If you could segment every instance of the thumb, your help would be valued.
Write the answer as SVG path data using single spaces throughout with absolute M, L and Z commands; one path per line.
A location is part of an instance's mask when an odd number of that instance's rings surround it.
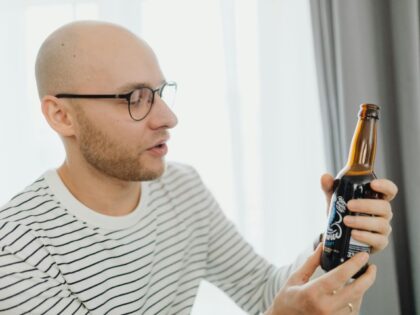
M 333 176 L 329 175 L 331 174 L 326 173 L 321 176 L 321 187 L 324 192 L 326 195 L 326 197 L 330 197 L 328 199 L 328 202 L 333 192 L 334 180 Z
M 291 276 L 289 280 L 289 284 L 294 285 L 300 285 L 308 282 L 310 278 L 320 264 L 321 255 L 322 251 L 322 244 L 319 244 L 316 249 L 312 255 L 308 257 L 304 264 L 294 272 Z
M 323 174 L 321 178 L 321 187 L 325 195 L 327 206 L 327 215 L 328 215 L 331 198 L 333 193 L 334 183 L 334 178 L 329 174 Z

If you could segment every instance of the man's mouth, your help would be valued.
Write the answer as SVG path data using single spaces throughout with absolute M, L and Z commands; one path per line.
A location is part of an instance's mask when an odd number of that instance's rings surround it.
M 162 157 L 166 155 L 168 151 L 168 147 L 167 147 L 166 143 L 162 143 L 148 149 L 147 152 L 148 152 L 157 157 Z
M 156 141 L 154 145 L 150 147 L 149 148 L 148 150 L 156 148 L 160 148 L 164 147 L 169 140 L 170 138 L 168 134 L 167 136 L 164 136 L 166 137 L 159 139 L 161 140 Z
M 149 152 L 153 155 L 157 157 L 162 157 L 167 154 L 168 150 L 166 143 L 169 139 L 169 136 L 163 139 L 159 140 L 156 144 L 148 149 L 147 148 L 147 152 Z

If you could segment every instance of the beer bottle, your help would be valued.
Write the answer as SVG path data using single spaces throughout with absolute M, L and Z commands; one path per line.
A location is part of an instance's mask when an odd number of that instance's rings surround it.
M 370 253 L 371 247 L 350 237 L 352 228 L 347 227 L 343 222 L 343 218 L 347 215 L 363 215 L 350 212 L 347 207 L 347 202 L 352 199 L 366 198 L 371 199 L 377 199 L 382 198 L 381 194 L 374 191 L 370 188 L 370 182 L 376 178 L 373 167 L 375 158 L 377 139 L 377 122 L 379 118 L 379 106 L 372 104 L 362 104 L 360 107 L 358 122 L 354 134 L 351 145 L 347 164 L 338 174 L 334 182 L 332 199 L 331 200 L 327 231 L 324 235 L 323 250 L 321 261 L 321 266 L 325 271 L 329 271 L 350 258 L 358 252 L 363 251 Z M 362 269 L 352 277 L 357 278 L 367 270 L 367 263 Z

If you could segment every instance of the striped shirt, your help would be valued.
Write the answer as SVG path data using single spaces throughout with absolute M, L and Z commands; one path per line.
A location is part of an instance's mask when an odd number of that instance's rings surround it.
M 290 273 L 299 264 L 277 268 L 255 253 L 251 247 L 239 234 L 233 225 L 224 215 L 213 197 L 192 167 L 176 163 L 168 163 L 165 173 L 157 180 L 142 183 L 142 195 L 138 206 L 128 215 L 117 217 L 103 215 L 88 208 L 74 197 L 62 182 L 56 170 L 49 170 L 0 209 L 0 314 L 190 314 L 201 279 L 206 279 L 222 290 L 249 314 L 258 314 L 266 310 Z

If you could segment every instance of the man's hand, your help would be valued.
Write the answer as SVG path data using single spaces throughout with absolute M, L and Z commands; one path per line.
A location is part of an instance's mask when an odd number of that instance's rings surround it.
M 316 279 L 308 281 L 320 263 L 320 259 L 323 246 L 319 245 L 316 250 L 299 269 L 291 275 L 285 285 L 279 292 L 270 308 L 266 311 L 265 315 L 350 315 L 354 315 L 358 314 L 364 293 L 374 283 L 376 276 L 376 266 L 370 265 L 366 272 L 354 281 L 349 283 L 350 278 L 365 265 L 368 260 L 368 253 L 359 253 L 344 263 L 327 273 Z
M 372 247 L 372 254 L 382 250 L 389 244 L 389 236 L 392 230 L 390 223 L 393 215 L 390 202 L 394 199 L 398 191 L 397 186 L 391 181 L 384 179 L 376 179 L 371 182 L 371 188 L 375 191 L 383 194 L 384 199 L 354 199 L 348 202 L 347 206 L 350 211 L 367 214 L 375 216 L 345 216 L 344 221 L 345 225 L 353 229 L 351 234 L 354 239 L 369 245 Z M 327 209 L 329 209 L 329 205 L 333 191 L 333 186 L 334 178 L 328 174 L 324 174 L 321 178 L 321 185 L 327 200 Z

